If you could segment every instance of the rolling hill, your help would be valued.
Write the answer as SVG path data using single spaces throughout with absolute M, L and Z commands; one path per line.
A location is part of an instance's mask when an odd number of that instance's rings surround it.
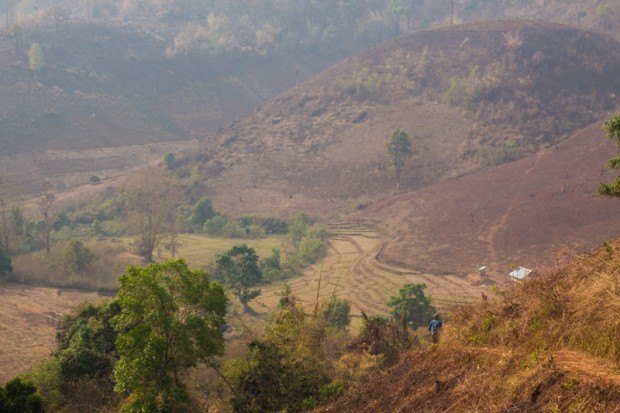
M 339 58 L 339 54 L 306 55 L 300 58 L 287 56 L 242 58 L 231 56 L 216 62 L 196 55 L 170 56 L 166 54 L 175 32 L 163 25 L 156 27 L 125 23 L 96 23 L 72 22 L 57 29 L 52 25 L 25 26 L 19 41 L 7 32 L 0 33 L 0 173 L 22 194 L 38 190 L 44 176 L 58 188 L 88 183 L 88 178 L 93 175 L 106 178 L 130 171 L 162 158 L 165 153 L 178 151 L 191 145 L 190 141 L 222 126 L 295 83 L 297 75 L 292 65 L 302 62 L 299 76 L 302 80 Z M 33 43 L 41 44 L 44 65 L 40 73 L 30 69 L 28 51 Z
M 492 274 L 504 278 L 513 265 L 531 267 L 563 261 L 562 252 L 588 249 L 618 235 L 616 223 L 620 217 L 617 201 L 596 196 L 599 182 L 612 180 L 604 164 L 616 150 L 613 144 L 602 137 L 601 123 L 597 122 L 558 144 L 518 161 L 485 169 L 479 172 L 452 179 L 371 205 L 363 214 L 384 220 L 392 228 L 394 236 L 386 244 L 379 257 L 381 261 L 402 265 L 436 274 L 466 274 L 474 272 L 482 265 L 487 265 Z
M 620 64 L 620 45 L 606 36 L 566 26 L 546 23 L 505 21 L 463 25 L 416 33 L 394 40 L 344 61 L 275 98 L 205 141 L 201 152 L 186 155 L 185 162 L 198 167 L 207 179 L 217 206 L 232 212 L 290 213 L 302 209 L 327 212 L 353 204 L 353 200 L 379 197 L 392 191 L 394 182 L 385 147 L 388 136 L 397 127 L 404 127 L 411 136 L 415 155 L 403 172 L 403 187 L 410 190 L 538 152 L 543 146 L 559 142 L 575 131 L 600 119 L 617 104 L 620 82 L 615 75 Z

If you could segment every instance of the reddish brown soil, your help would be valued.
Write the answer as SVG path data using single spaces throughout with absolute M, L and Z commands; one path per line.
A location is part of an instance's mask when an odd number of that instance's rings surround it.
M 544 263 L 554 263 L 554 254 L 566 246 L 577 249 L 586 249 L 618 235 L 620 210 L 617 200 L 604 199 L 596 195 L 599 182 L 611 180 L 604 163 L 615 153 L 614 145 L 602 138 L 601 123 L 595 123 L 558 145 L 550 147 L 537 154 L 524 159 L 444 182 L 381 202 L 371 208 L 364 214 L 385 219 L 397 235 L 384 249 L 380 260 L 402 264 L 431 273 L 471 273 L 481 265 L 488 265 L 494 274 L 505 274 L 513 264 L 531 267 Z

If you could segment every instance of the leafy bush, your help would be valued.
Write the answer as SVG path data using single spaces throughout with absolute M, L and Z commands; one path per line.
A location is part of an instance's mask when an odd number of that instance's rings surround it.
M 12 262 L 10 257 L 7 255 L 3 249 L 0 249 L 0 277 L 5 276 L 13 272 Z
M 315 319 L 306 317 L 302 309 L 296 306 L 293 299 L 289 297 L 277 317 L 270 322 L 264 339 L 251 342 L 248 347 L 248 352 L 243 358 L 230 360 L 225 367 L 225 374 L 235 390 L 231 401 L 234 411 L 254 412 L 277 411 L 298 412 L 315 407 L 332 399 L 342 392 L 342 386 L 332 380 L 328 373 L 328 364 L 321 349 L 321 339 L 325 334 L 324 326 Z
M 120 307 L 115 300 L 109 303 L 96 306 L 89 304 L 84 306 L 73 316 L 68 316 L 63 320 L 61 328 L 57 334 L 58 348 L 56 355 L 60 365 L 61 377 L 66 381 L 76 380 L 84 376 L 89 377 L 107 377 L 110 381 L 115 357 L 115 342 L 118 336 L 111 323 L 112 318 L 120 313 Z
M 72 239 L 65 248 L 64 253 L 64 260 L 67 267 L 74 272 L 81 273 L 92 264 L 93 261 L 97 258 L 85 244 L 82 240 Z
M 213 218 L 216 214 L 212 206 L 211 200 L 207 197 L 203 197 L 194 205 L 191 216 L 193 224 L 199 228 L 202 228 L 206 220 Z
M 269 234 L 278 234 L 289 229 L 289 225 L 284 221 L 278 220 L 274 218 L 262 218 L 249 216 L 245 216 L 238 219 L 229 218 L 222 215 L 216 215 L 209 219 L 205 220 L 203 227 L 204 232 L 210 235 L 234 238 L 259 238 Z
M 6 383 L 5 387 L 0 387 L 0 412 L 7 413 L 44 413 L 44 401 L 36 392 L 37 390 L 36 386 L 29 382 L 23 382 L 21 378 L 16 378 Z
M 407 284 L 400 289 L 398 297 L 390 297 L 387 304 L 392 308 L 391 314 L 394 319 L 399 321 L 404 319 L 407 322 L 412 324 L 414 328 L 425 325 L 432 317 L 435 309 L 430 303 L 430 299 L 424 295 L 425 284 Z
M 336 298 L 328 303 L 323 309 L 323 316 L 328 326 L 335 327 L 339 329 L 345 329 L 349 325 L 350 321 L 350 309 L 351 307 L 349 301 L 345 299 L 340 299 Z

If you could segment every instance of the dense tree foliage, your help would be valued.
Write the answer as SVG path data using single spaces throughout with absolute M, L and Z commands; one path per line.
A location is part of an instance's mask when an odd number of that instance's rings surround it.
M 614 116 L 606 121 L 603 128 L 606 132 L 608 138 L 614 141 L 620 148 L 620 116 Z M 611 184 L 601 184 L 599 188 L 599 193 L 604 196 L 615 197 L 620 197 L 620 178 L 616 178 Z M 616 170 L 620 169 L 620 154 L 618 154 L 608 162 L 608 166 L 613 169 Z
M 201 229 L 207 219 L 213 218 L 216 214 L 208 197 L 203 197 L 194 205 L 192 213 L 192 221 L 195 226 Z
M 44 413 L 44 401 L 40 396 L 36 394 L 36 388 L 32 383 L 24 382 L 19 378 L 16 378 L 6 383 L 5 387 L 0 387 L 0 412 L 5 413 Z
M 10 257 L 6 254 L 4 250 L 0 249 L 0 277 L 5 276 L 13 272 L 12 262 Z
M 219 255 L 216 261 L 216 277 L 221 280 L 232 288 L 235 294 L 246 310 L 248 309 L 247 303 L 261 294 L 259 289 L 251 289 L 262 281 L 262 273 L 258 264 L 258 257 L 253 249 L 244 244 L 240 246 L 236 246 L 224 253 Z
M 387 305 L 392 308 L 391 314 L 395 320 L 403 320 L 412 324 L 414 328 L 425 325 L 432 318 L 435 308 L 430 304 L 430 299 L 424 295 L 425 284 L 407 284 L 399 290 L 399 296 L 390 298 Z
M 72 239 L 66 247 L 64 253 L 64 258 L 66 266 L 74 272 L 80 273 L 90 266 L 92 262 L 97 258 L 84 243 L 82 240 Z
M 328 373 L 327 363 L 323 353 L 321 340 L 325 335 L 324 324 L 319 320 L 306 316 L 301 308 L 297 307 L 292 297 L 288 297 L 284 305 L 268 327 L 268 331 L 264 337 L 249 344 L 247 354 L 242 358 L 229 361 L 226 366 L 226 374 L 235 389 L 231 402 L 234 410 L 246 412 L 273 412 L 278 411 L 297 412 L 314 407 L 332 398 L 343 389 L 340 385 L 333 382 Z
M 349 325 L 350 321 L 350 312 L 351 306 L 348 300 L 344 299 L 335 298 L 328 303 L 323 309 L 323 315 L 327 324 L 328 325 L 340 329 L 344 329 Z
M 84 306 L 74 315 L 65 318 L 57 334 L 58 349 L 55 355 L 59 361 L 61 376 L 64 381 L 74 381 L 84 377 L 94 377 L 111 382 L 112 369 L 116 360 L 115 343 L 117 335 L 111 322 L 112 318 L 120 314 L 121 308 L 116 300 L 109 303 L 97 306 L 90 304 Z
M 119 335 L 115 343 L 119 358 L 114 369 L 115 388 L 118 393 L 126 397 L 122 411 L 131 412 L 187 412 L 189 400 L 180 377 L 184 370 L 223 352 L 224 342 L 220 328 L 224 323 L 227 300 L 224 290 L 219 284 L 209 281 L 207 274 L 202 270 L 191 271 L 182 259 L 158 264 L 152 264 L 145 268 L 130 266 L 120 280 L 121 285 L 117 298 L 122 312 L 112 320 Z

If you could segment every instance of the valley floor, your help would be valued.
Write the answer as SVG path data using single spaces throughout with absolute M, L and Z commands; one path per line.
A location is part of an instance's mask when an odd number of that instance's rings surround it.
M 262 295 L 255 300 L 252 306 L 257 313 L 266 314 L 274 308 L 281 296 L 282 285 L 286 282 L 297 301 L 303 305 L 307 312 L 313 312 L 317 301 L 317 291 L 319 306 L 335 297 L 348 299 L 351 304 L 352 325 L 360 325 L 362 312 L 368 315 L 389 315 L 387 303 L 389 297 L 398 295 L 398 290 L 404 285 L 410 283 L 423 283 L 427 285 L 426 296 L 430 295 L 434 306 L 441 309 L 456 304 L 467 304 L 479 301 L 482 293 L 487 287 L 474 285 L 464 278 L 450 275 L 440 276 L 422 273 L 382 263 L 376 259 L 383 247 L 383 241 L 375 230 L 360 222 L 333 220 L 328 225 L 332 236 L 329 241 L 329 253 L 325 259 L 308 268 L 303 275 L 262 289 Z

